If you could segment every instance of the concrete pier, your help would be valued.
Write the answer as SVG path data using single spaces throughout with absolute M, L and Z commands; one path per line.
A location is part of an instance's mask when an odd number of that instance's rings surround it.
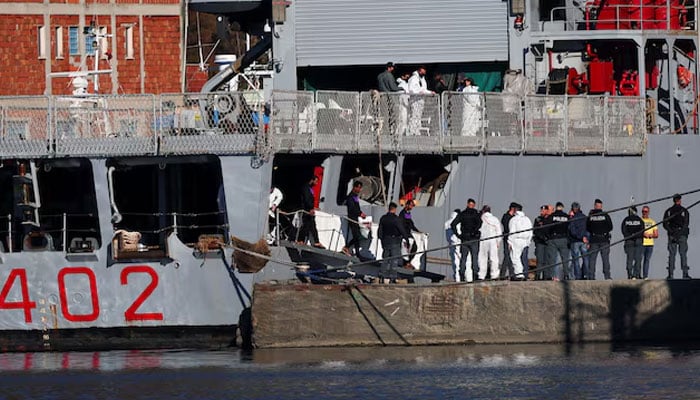
M 527 343 L 665 341 L 700 339 L 700 280 L 666 280 L 636 281 L 619 280 L 615 281 L 527 282 L 489 282 L 470 284 L 384 285 L 317 285 L 301 284 L 285 285 L 261 283 L 255 285 L 252 310 L 255 345 L 261 348 L 346 346 Z

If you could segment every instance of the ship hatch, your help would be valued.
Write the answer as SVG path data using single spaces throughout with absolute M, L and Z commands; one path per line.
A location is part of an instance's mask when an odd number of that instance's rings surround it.
M 223 190 L 222 175 L 219 159 L 214 156 L 194 156 L 192 157 L 172 157 L 166 158 L 154 157 L 139 159 L 112 159 L 107 162 L 108 168 L 113 168 L 112 180 L 115 214 L 118 212 L 119 218 L 114 218 L 114 231 L 120 231 L 120 235 L 112 242 L 112 254 L 115 259 L 163 258 L 167 256 L 166 239 L 173 231 L 184 244 L 194 247 L 202 235 L 219 237 L 225 241 L 228 234 L 226 208 L 226 201 Z
M 100 247 L 100 230 L 97 209 L 92 167 L 88 159 L 62 159 L 60 160 L 43 160 L 32 162 L 28 160 L 4 160 L 0 169 L 0 247 L 1 251 L 8 251 L 11 245 L 13 252 L 26 251 L 62 251 L 71 252 L 88 250 L 93 251 Z
M 417 206 L 441 206 L 444 202 L 448 193 L 449 183 L 449 172 L 452 168 L 452 162 L 456 162 L 447 157 L 439 156 L 405 156 L 402 174 L 400 192 L 400 201 L 402 204 L 409 200 L 414 200 Z
M 378 155 L 357 156 L 347 156 L 343 158 L 340 174 L 336 201 L 339 206 L 345 204 L 345 200 L 352 187 L 353 182 L 357 180 L 363 183 L 363 188 L 360 194 L 361 199 L 371 204 L 383 205 L 385 197 L 389 196 L 387 188 L 392 186 L 393 179 L 396 166 L 396 157 L 392 155 L 382 155 L 381 159 Z

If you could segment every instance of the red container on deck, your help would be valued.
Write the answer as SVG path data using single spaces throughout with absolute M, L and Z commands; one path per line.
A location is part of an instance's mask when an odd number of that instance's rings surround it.
M 589 93 L 594 94 L 609 92 L 611 87 L 613 87 L 613 63 L 609 61 L 594 60 L 589 63 Z

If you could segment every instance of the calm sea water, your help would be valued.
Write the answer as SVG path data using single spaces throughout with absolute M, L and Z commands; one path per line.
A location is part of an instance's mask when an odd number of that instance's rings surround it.
M 549 345 L 523 346 L 499 346 L 260 350 L 248 353 L 235 350 L 212 352 L 186 351 L 141 351 L 85 353 L 0 354 L 0 398 L 5 399 L 700 399 L 700 349 L 689 345 L 614 349 L 607 345 L 590 345 L 570 348 Z

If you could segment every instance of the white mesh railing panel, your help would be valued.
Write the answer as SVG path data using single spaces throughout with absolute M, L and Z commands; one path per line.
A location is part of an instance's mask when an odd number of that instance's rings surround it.
M 360 103 L 359 130 L 357 138 L 358 152 L 373 153 L 380 151 L 395 151 L 397 144 L 397 132 L 405 133 L 408 128 L 408 95 L 381 93 L 374 91 L 360 93 Z
M 520 153 L 523 149 L 523 123 L 522 98 L 518 95 L 498 93 L 484 93 L 485 111 L 485 151 L 488 153 Z
M 273 91 L 271 101 L 271 119 L 270 133 L 275 151 L 284 152 L 308 152 L 312 150 L 312 136 L 316 129 L 316 109 L 313 92 L 297 91 Z
M 156 154 L 156 122 L 155 95 L 115 95 L 113 96 L 87 97 L 56 97 L 54 103 L 54 136 L 56 140 L 56 155 L 106 156 L 117 155 L 143 155 Z
M 543 96 L 533 95 L 526 97 L 525 104 L 525 114 L 526 126 L 524 148 L 525 152 L 534 153 L 543 153 L 550 154 L 563 153 L 566 148 L 565 143 L 567 123 L 566 122 L 566 96 Z
M 359 92 L 316 91 L 316 114 L 317 130 L 312 148 L 317 151 L 327 151 L 350 152 L 357 151 L 357 138 L 360 110 Z
M 643 98 L 620 97 L 607 97 L 608 129 L 608 135 L 606 143 L 606 152 L 609 154 L 642 154 L 645 148 L 646 130 L 645 101 Z
M 212 93 L 166 94 L 160 96 L 158 107 L 159 111 L 156 125 L 160 133 L 160 154 L 243 154 L 255 151 L 256 141 L 269 123 L 269 119 L 265 114 L 264 101 L 254 92 L 248 93 L 236 92 L 218 92 Z
M 484 144 L 484 101 L 483 94 L 478 93 L 444 92 L 442 95 L 442 102 L 444 122 L 444 136 L 443 141 L 444 149 L 449 152 L 479 152 L 483 150 Z
M 605 98 L 600 96 L 576 96 L 567 98 L 568 105 L 567 114 L 568 118 L 567 143 L 567 153 L 571 154 L 584 153 L 603 153 L 605 141 Z
M 19 157 L 45 157 L 50 155 L 50 103 L 48 97 L 40 96 L 33 97 L 0 97 L 0 158 Z
M 433 94 L 410 94 L 406 100 L 406 94 L 386 93 L 385 97 L 396 122 L 396 131 L 400 151 L 406 153 L 433 153 L 442 151 L 441 115 L 440 110 L 440 97 Z M 404 131 L 404 115 L 407 110 L 407 126 Z

